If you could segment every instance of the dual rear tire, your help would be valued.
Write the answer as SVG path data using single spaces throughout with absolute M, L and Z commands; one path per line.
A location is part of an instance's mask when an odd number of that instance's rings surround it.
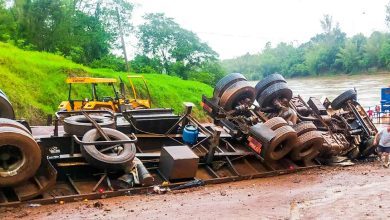
M 4 123 L 4 119 L 0 119 L 0 187 L 12 186 L 17 185 L 27 180 L 35 175 L 41 163 L 42 155 L 40 147 L 28 131 L 25 130 L 24 126 L 16 122 L 12 123 L 8 122 Z

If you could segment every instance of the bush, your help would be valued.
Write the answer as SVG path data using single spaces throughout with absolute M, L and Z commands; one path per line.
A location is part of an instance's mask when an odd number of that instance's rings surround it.
M 189 80 L 191 80 L 201 82 L 209 85 L 213 85 L 215 78 L 213 74 L 204 72 L 193 72 L 189 74 L 188 79 Z
M 125 71 L 125 63 L 123 59 L 124 58 L 120 58 L 113 55 L 106 55 L 108 56 L 104 56 L 102 59 L 98 60 L 94 60 L 89 66 L 93 68 L 104 68 L 111 69 L 115 71 Z

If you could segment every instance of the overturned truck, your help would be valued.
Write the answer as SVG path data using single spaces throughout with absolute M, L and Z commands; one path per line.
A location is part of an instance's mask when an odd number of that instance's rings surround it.
M 245 142 L 265 160 L 270 161 L 287 157 L 296 162 L 306 165 L 313 164 L 313 158 L 318 162 L 326 163 L 334 156 L 345 156 L 351 159 L 357 159 L 368 156 L 374 153 L 373 141 L 377 130 L 361 105 L 356 101 L 357 95 L 355 90 L 348 90 L 338 96 L 331 102 L 326 98 L 322 104 L 317 97 L 310 97 L 306 103 L 299 95 L 295 96 L 289 88 L 285 79 L 279 74 L 269 75 L 252 87 L 250 82 L 246 80 L 244 76 L 238 73 L 233 73 L 222 79 L 217 85 L 212 98 L 203 97 L 203 108 L 214 120 L 215 124 L 224 127 L 232 137 Z
M 140 193 L 159 193 L 207 184 L 219 183 L 284 174 L 319 166 L 335 156 L 345 156 L 351 159 L 358 159 L 374 154 L 372 140 L 377 131 L 364 110 L 356 100 L 356 92 L 352 90 L 345 92 L 330 103 L 327 99 L 323 104 L 317 99 L 311 97 L 307 103 L 299 96 L 294 96 L 283 77 L 277 74 L 270 75 L 253 87 L 241 74 L 233 73 L 220 80 L 216 86 L 212 98 L 202 96 L 202 108 L 213 118 L 213 123 L 201 123 L 191 116 L 193 104 L 185 103 L 184 113 L 180 115 L 173 113 L 172 109 L 131 109 L 118 114 L 105 111 L 56 112 L 53 126 L 30 126 L 24 121 L 16 120 L 9 100 L 2 91 L 0 97 L 0 160 L 0 207 L 25 203 L 38 203 L 42 204 L 103 198 Z

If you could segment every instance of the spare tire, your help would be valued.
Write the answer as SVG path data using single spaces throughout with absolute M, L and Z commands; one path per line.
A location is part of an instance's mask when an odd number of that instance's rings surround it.
M 33 139 L 31 135 L 18 128 L 10 127 L 0 127 L 0 187 L 13 186 L 21 183 L 25 181 L 34 176 L 40 166 L 42 157 L 41 150 L 37 142 Z
M 296 132 L 290 127 L 292 126 L 282 126 L 274 131 L 276 134 L 275 138 L 271 141 L 270 145 L 263 152 L 263 156 L 265 160 L 277 160 L 281 159 L 289 153 L 296 144 L 297 137 Z
M 10 119 L 4 118 L 0 118 L 0 127 L 13 127 L 21 130 L 29 134 L 30 136 L 31 134 L 30 130 L 27 129 L 29 128 L 27 128 L 22 124 L 16 121 Z
M 135 157 L 136 149 L 135 145 L 132 143 L 125 144 L 121 144 L 123 150 L 119 154 L 115 153 L 106 154 L 100 150 L 109 147 L 105 145 L 101 147 L 94 145 L 87 145 L 81 146 L 81 152 L 87 162 L 94 166 L 99 168 L 104 169 L 116 170 L 130 167 Z M 116 130 L 108 128 L 103 128 L 103 131 L 113 140 L 131 140 L 128 136 Z M 96 128 L 87 132 L 83 137 L 83 142 L 93 142 L 99 140 L 101 137 Z
M 13 109 L 12 105 L 8 99 L 8 98 L 2 91 L 0 94 L 0 118 L 5 118 L 14 119 L 15 117 L 14 109 Z
M 302 134 L 310 131 L 314 131 L 318 129 L 317 128 L 314 124 L 313 122 L 309 121 L 305 121 L 301 122 L 295 125 L 293 125 L 294 130 L 296 131 L 298 136 L 302 135 Z
M 244 100 L 249 99 L 250 104 L 252 104 L 254 100 L 255 96 L 255 91 L 253 87 L 251 86 L 249 82 L 245 81 L 240 81 L 233 84 L 225 90 L 221 97 L 219 101 L 219 105 L 224 109 L 227 111 L 229 111 L 235 108 L 240 102 Z
M 258 96 L 257 101 L 260 107 L 264 108 L 267 107 L 271 107 L 273 104 L 273 100 L 277 98 L 284 98 L 288 100 L 289 101 L 292 97 L 292 93 L 291 89 L 288 88 L 287 84 L 283 82 L 278 82 L 280 83 L 273 84 L 271 85 L 266 89 Z
M 355 102 L 357 98 L 357 94 L 355 90 L 351 89 L 344 92 L 334 99 L 331 103 L 331 107 L 336 110 L 340 109 L 341 108 L 345 105 L 347 101 L 351 100 L 355 100 Z
M 225 90 L 230 86 L 236 82 L 241 81 L 247 81 L 247 80 L 242 74 L 238 73 L 233 73 L 226 75 L 226 76 L 219 80 L 214 89 L 213 96 L 213 97 L 218 98 L 216 97 L 221 97 Z
M 68 117 L 64 119 L 64 129 L 65 133 L 72 135 L 81 136 L 83 136 L 85 133 L 94 128 L 93 124 L 83 115 L 78 115 L 74 116 Z M 101 127 L 108 128 L 115 128 L 115 121 L 111 118 L 100 116 L 94 115 L 90 115 L 90 117 L 96 121 Z
M 279 82 L 283 82 L 286 83 L 286 82 L 285 78 L 281 75 L 277 73 L 276 73 L 269 75 L 264 78 L 256 84 L 255 88 L 256 92 L 256 100 L 260 94 L 267 88 L 271 85 Z
M 275 117 L 270 119 L 265 122 L 264 121 L 264 125 L 273 130 L 275 130 L 280 127 L 287 125 L 288 125 L 288 124 L 285 119 L 284 119 L 280 117 Z
M 312 154 L 314 152 L 319 150 L 323 144 L 324 140 L 320 132 L 316 131 L 311 131 L 307 132 L 302 134 L 303 135 L 298 136 L 296 145 L 292 151 L 291 154 L 291 158 L 294 160 L 300 160 L 308 155 Z

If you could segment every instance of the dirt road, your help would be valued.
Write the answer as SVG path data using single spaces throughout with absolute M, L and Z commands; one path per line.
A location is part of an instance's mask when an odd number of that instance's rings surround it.
M 88 201 L 58 205 L 53 205 L 34 207 L 6 208 L 0 209 L 0 219 L 120 219 L 221 219 L 262 219 L 266 218 L 277 219 L 311 219 L 315 218 L 350 219 L 390 219 L 390 169 L 383 168 L 377 163 L 368 163 L 345 168 L 326 167 L 289 175 L 240 182 L 209 186 L 162 195 L 144 195 L 125 197 L 120 197 L 97 201 Z

